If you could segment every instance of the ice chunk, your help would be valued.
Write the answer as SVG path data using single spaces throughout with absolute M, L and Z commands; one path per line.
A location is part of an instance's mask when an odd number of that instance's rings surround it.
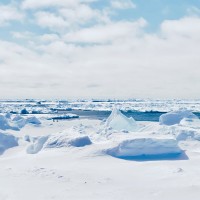
M 26 119 L 26 123 L 29 123 L 37 125 L 41 124 L 40 120 L 34 116 L 33 117 L 29 117 Z
M 29 114 L 29 112 L 25 109 L 27 108 L 25 108 L 21 110 L 21 114 Z
M 195 139 L 195 132 L 194 131 L 186 130 L 181 130 L 177 132 L 176 139 L 178 141 L 190 140 Z
M 120 143 L 115 147 L 108 150 L 107 151 L 108 154 L 117 157 L 122 157 L 120 158 L 127 157 L 138 157 L 158 156 L 167 156 L 180 154 L 182 152 L 178 145 L 176 140 L 174 139 L 166 139 L 148 138 L 134 138 L 136 139 L 131 139 L 125 140 Z
M 21 117 L 23 116 L 17 115 L 11 120 L 14 121 L 18 121 L 25 118 Z
M 5 116 L 7 119 L 11 119 L 12 113 L 6 113 Z
M 9 119 L 7 119 L 4 115 L 0 115 L 0 129 L 3 130 L 11 129 L 14 130 L 18 130 L 18 127 L 13 126 L 9 123 Z
M 26 124 L 26 122 L 25 118 L 21 117 L 23 116 L 17 115 L 12 119 L 13 123 L 17 124 L 15 125 L 18 126 L 19 129 L 23 128 Z
M 6 150 L 9 148 L 11 148 L 17 146 L 18 146 L 18 140 L 15 136 L 8 134 L 4 133 L 0 133 L 0 155 Z
M 200 127 L 200 119 L 196 118 L 184 118 L 180 121 L 180 125 L 189 127 L 194 128 L 195 128 L 199 129 Z
M 169 112 L 160 116 L 159 121 L 161 125 L 170 125 L 179 124 L 180 122 L 183 118 L 193 119 L 197 119 L 199 118 L 190 111 L 186 110 L 179 110 L 177 111 Z
M 81 147 L 92 144 L 91 143 L 91 141 L 89 137 L 87 136 L 75 136 L 73 137 L 63 133 L 64 134 L 58 135 L 54 135 L 50 137 L 44 145 L 44 148 L 58 148 L 72 146 L 77 147 Z
M 40 120 L 34 116 L 29 117 L 25 118 L 19 115 L 18 115 L 14 117 L 12 121 L 20 128 L 22 128 L 27 124 L 29 123 L 37 125 L 41 124 Z
M 132 117 L 130 118 L 127 117 L 121 113 L 119 109 L 114 108 L 111 114 L 106 121 L 106 126 L 109 127 L 110 127 L 115 130 L 120 131 L 124 130 L 127 131 L 136 131 L 138 128 L 138 126 L 136 122 Z
M 26 152 L 29 154 L 35 154 L 39 152 L 43 147 L 44 143 L 47 141 L 49 136 L 41 136 L 43 137 L 39 137 L 36 141 L 35 139 L 34 143 L 27 147 Z

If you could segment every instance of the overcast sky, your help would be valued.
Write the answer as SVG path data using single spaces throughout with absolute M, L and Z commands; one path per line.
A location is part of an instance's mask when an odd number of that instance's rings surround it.
M 1 0 L 0 6 L 0 98 L 123 98 L 200 98 L 199 92 L 200 88 L 200 0 L 109 0 L 9 0 Z

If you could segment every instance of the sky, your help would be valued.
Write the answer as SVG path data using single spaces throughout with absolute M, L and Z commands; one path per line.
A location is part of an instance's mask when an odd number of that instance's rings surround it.
M 0 0 L 0 99 L 21 98 L 116 98 L 123 99 L 127 98 L 182 99 L 199 99 L 200 79 L 200 0 L 82 0 Z

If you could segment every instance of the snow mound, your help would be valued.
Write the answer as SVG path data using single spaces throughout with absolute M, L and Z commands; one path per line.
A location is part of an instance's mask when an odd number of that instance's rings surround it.
M 131 139 L 125 140 L 120 143 L 115 147 L 107 150 L 107 153 L 115 157 L 124 158 L 133 157 L 137 158 L 154 157 L 158 156 L 162 158 L 162 156 L 164 157 L 169 156 L 178 155 L 182 152 L 178 145 L 176 140 L 174 139 L 166 139 L 148 138 L 137 138 L 135 139 Z
M 119 110 L 115 108 L 114 108 L 111 114 L 106 121 L 106 127 L 110 127 L 115 130 L 120 131 L 124 130 L 127 131 L 136 131 L 138 128 L 138 126 L 136 122 L 132 117 L 130 118 L 128 118 L 119 111 L 121 110 Z
M 29 123 L 37 125 L 41 124 L 40 120 L 34 116 L 33 117 L 29 117 L 26 119 L 26 123 Z
M 163 125 L 170 125 L 179 124 L 181 120 L 185 118 L 192 119 L 197 119 L 199 118 L 190 111 L 186 110 L 179 110 L 177 111 L 169 112 L 160 116 L 159 121 L 160 124 Z
M 4 133 L 0 133 L 0 155 L 6 150 L 13 147 L 18 146 L 18 141 L 16 137 L 12 135 Z
M 27 147 L 26 152 L 29 154 L 35 154 L 39 152 L 43 147 L 44 143 L 47 141 L 49 136 L 41 136 L 43 137 L 39 137 L 36 141 L 35 139 L 34 143 Z
M 50 137 L 49 138 L 45 144 L 44 143 L 44 148 L 57 148 L 73 146 L 74 147 L 81 147 L 92 144 L 92 143 L 89 137 L 87 136 L 76 136 L 72 137 L 67 135 L 68 134 L 62 134 L 60 135 L 54 135 Z

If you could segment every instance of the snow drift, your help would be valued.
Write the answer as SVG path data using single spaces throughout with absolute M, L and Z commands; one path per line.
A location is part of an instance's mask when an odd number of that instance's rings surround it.
M 0 155 L 6 150 L 13 147 L 18 146 L 18 140 L 15 136 L 8 134 L 4 133 L 0 133 Z
M 174 139 L 166 139 L 146 138 L 137 138 L 135 139 L 131 139 L 125 140 L 120 143 L 115 147 L 107 150 L 106 152 L 110 155 L 115 156 L 113 157 L 125 158 L 129 157 L 136 158 L 155 157 L 168 157 L 176 155 L 178 155 L 182 152 L 178 145 L 176 140 Z
M 106 121 L 106 126 L 118 131 L 126 130 L 127 131 L 136 131 L 138 128 L 138 126 L 136 122 L 132 117 L 130 118 L 128 118 L 119 111 L 121 110 L 119 110 L 115 108 L 114 108 L 111 114 Z
M 185 118 L 192 119 L 197 119 L 199 118 L 190 111 L 186 110 L 179 110 L 177 111 L 169 112 L 160 116 L 159 121 L 160 124 L 163 125 L 170 125 L 179 124 L 181 120 Z

